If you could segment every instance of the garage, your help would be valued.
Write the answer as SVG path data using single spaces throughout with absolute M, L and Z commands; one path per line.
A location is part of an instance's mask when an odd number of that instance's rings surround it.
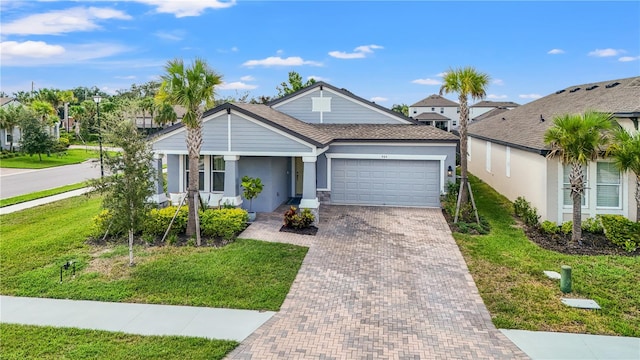
M 331 203 L 337 204 L 385 205 L 394 206 L 415 206 L 440 207 L 440 162 L 427 160 L 350 159 L 335 158 L 331 163 Z

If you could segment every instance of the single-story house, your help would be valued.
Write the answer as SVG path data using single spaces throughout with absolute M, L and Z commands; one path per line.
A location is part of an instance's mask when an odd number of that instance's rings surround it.
M 468 156 L 469 171 L 484 181 L 512 201 L 521 195 L 536 207 L 542 220 L 550 220 L 558 223 L 571 220 L 572 204 L 568 187 L 570 166 L 563 166 L 558 159 L 546 159 L 550 149 L 543 141 L 544 132 L 553 125 L 554 117 L 566 114 L 579 114 L 589 110 L 611 113 L 620 125 L 632 132 L 638 131 L 638 117 L 640 113 L 640 77 L 628 78 L 571 86 L 526 104 L 470 124 L 468 130 L 469 149 Z M 635 200 L 635 175 L 627 173 L 620 173 L 609 159 L 602 158 L 588 164 L 586 171 L 587 192 L 584 198 L 582 211 L 583 217 L 594 217 L 599 214 L 619 214 L 635 221 L 638 217 L 638 205 Z
M 253 202 L 253 211 L 269 212 L 290 201 L 299 201 L 299 208 L 308 208 L 318 214 L 319 203 L 435 207 L 440 207 L 440 196 L 445 190 L 447 181 L 454 181 L 450 169 L 455 167 L 455 152 L 459 137 L 434 127 L 421 125 L 412 119 L 324 82 L 317 83 L 267 104 L 226 103 L 206 111 L 203 116 L 203 141 L 199 166 L 200 190 L 216 201 L 249 208 L 241 197 L 240 179 L 244 176 L 259 177 L 264 184 L 264 190 Z M 155 153 L 165 155 L 167 166 L 168 193 L 183 193 L 186 189 L 189 172 L 185 139 L 186 130 L 181 123 L 155 134 L 152 146 Z M 158 184 L 158 199 L 162 198 L 161 188 Z
M 22 134 L 21 130 L 19 126 L 16 126 L 11 129 L 0 129 L 0 149 L 9 150 L 12 143 L 15 150 L 20 148 L 20 142 L 22 138 Z M 16 98 L 6 97 L 0 97 L 0 107 L 6 108 L 12 106 L 23 106 Z M 49 134 L 53 136 L 57 141 L 60 137 L 60 123 L 56 123 L 49 127 L 48 130 Z

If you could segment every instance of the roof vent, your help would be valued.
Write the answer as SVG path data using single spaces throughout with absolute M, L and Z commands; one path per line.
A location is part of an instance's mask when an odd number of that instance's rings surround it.
M 570 89 L 570 93 L 573 93 L 581 89 L 579 88 L 581 87 L 576 87 L 578 88 L 575 88 L 571 90 Z
M 505 120 L 507 119 L 504 117 L 502 117 L 503 122 Z
M 556 91 L 555 94 L 560 94 L 566 91 L 564 90 L 566 89 L 561 89 L 563 90 Z
M 545 120 L 542 114 L 540 114 L 540 122 L 544 122 Z
M 612 88 L 620 84 L 619 82 L 616 82 L 606 85 L 606 88 Z
M 589 91 L 595 89 L 599 87 L 598 85 L 592 85 L 594 86 L 587 87 L 586 90 Z

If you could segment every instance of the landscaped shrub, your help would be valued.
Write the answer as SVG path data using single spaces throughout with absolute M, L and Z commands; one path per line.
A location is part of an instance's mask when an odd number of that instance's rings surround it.
M 301 229 L 310 227 L 315 220 L 314 216 L 309 209 L 303 209 L 299 214 L 294 206 L 291 206 L 290 209 L 285 212 L 284 217 L 284 226 L 296 229 Z
M 559 228 L 557 224 L 552 221 L 546 220 L 541 223 L 541 228 L 544 233 L 549 234 L 556 234 L 559 232 Z
M 621 215 L 603 215 L 600 217 L 605 236 L 613 243 L 625 249 L 626 251 L 631 252 L 635 251 L 640 243 L 640 223 L 633 222 Z
M 602 224 L 600 218 L 600 216 L 596 216 L 596 218 L 588 218 L 584 221 L 582 222 L 581 226 L 583 231 L 588 232 L 594 234 L 602 234 L 603 232 Z
M 177 206 L 170 206 L 162 209 L 152 209 L 148 217 L 143 226 L 143 231 L 145 234 L 149 234 L 157 236 L 162 236 L 166 231 L 172 219 L 176 212 Z M 173 234 L 185 233 L 188 217 L 188 207 L 183 205 L 180 209 L 173 223 L 170 233 Z
M 221 238 L 225 240 L 233 240 L 240 232 L 246 228 L 248 219 L 248 213 L 244 209 L 236 208 L 227 209 L 226 207 L 222 209 L 210 209 L 200 212 L 200 223 L 202 235 L 212 237 Z
M 109 210 L 102 210 L 98 215 L 94 216 L 90 231 L 90 237 L 97 239 L 101 239 L 105 234 L 108 230 L 110 235 L 121 235 L 122 232 L 110 226 L 113 215 Z
M 572 233 L 573 227 L 573 222 L 571 221 L 566 221 L 561 224 L 561 230 L 563 234 L 567 235 L 571 233 Z
M 515 216 L 522 217 L 526 210 L 530 209 L 530 203 L 526 201 L 524 197 L 518 197 L 514 202 L 513 204 Z
M 533 227 L 538 226 L 540 217 L 537 213 L 537 208 L 531 206 L 531 204 L 523 197 L 518 197 L 513 203 L 515 215 L 521 218 L 526 225 Z

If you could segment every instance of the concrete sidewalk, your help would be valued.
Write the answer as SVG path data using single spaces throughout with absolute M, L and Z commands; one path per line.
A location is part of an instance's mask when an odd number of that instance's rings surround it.
M 88 187 L 87 187 L 51 196 L 29 201 L 8 206 L 2 207 L 0 209 L 0 215 L 3 215 L 30 208 L 49 203 L 68 198 L 81 195 L 86 193 L 92 190 Z
M 143 335 L 173 335 L 242 341 L 273 316 L 275 312 L 184 306 L 120 303 L 90 301 L 0 296 L 0 322 L 5 323 L 103 330 Z

